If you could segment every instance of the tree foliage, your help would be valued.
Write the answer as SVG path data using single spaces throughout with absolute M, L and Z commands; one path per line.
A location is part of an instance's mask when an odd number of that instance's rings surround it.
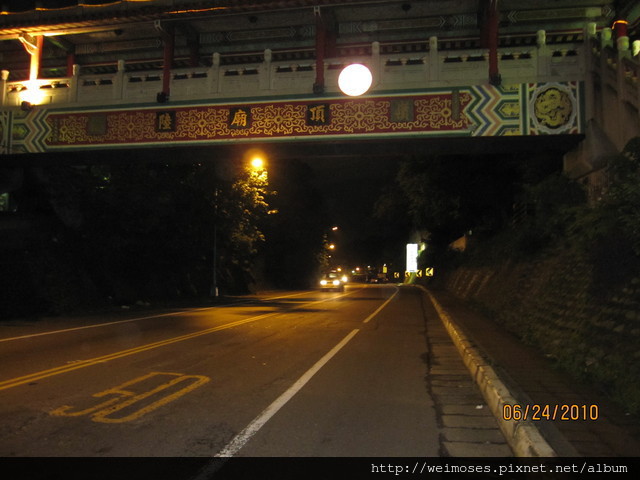
M 322 193 L 317 186 L 314 171 L 305 163 L 292 159 L 288 159 L 275 165 L 274 172 L 270 177 L 270 183 L 278 193 L 271 201 L 271 208 L 277 209 L 278 214 L 269 217 L 264 227 L 266 239 L 262 253 L 267 282 L 276 287 L 289 288 L 305 288 L 315 284 L 315 280 L 323 258 L 323 243 L 324 235 L 328 230 L 330 222 Z
M 593 291 L 601 295 L 605 295 L 617 286 L 629 281 L 637 272 L 640 266 L 640 137 L 636 137 L 628 143 L 622 153 L 611 161 L 608 168 L 609 186 L 602 199 L 592 206 L 583 208 L 570 227 L 570 239 L 589 256 L 594 268 L 594 280 Z
M 516 171 L 510 158 L 483 156 L 479 157 L 457 156 L 428 156 L 409 158 L 402 162 L 394 182 L 384 193 L 376 205 L 376 216 L 391 219 L 403 214 L 409 217 L 415 230 L 427 230 L 437 240 L 447 242 L 461 235 L 466 231 L 473 229 L 477 232 L 492 231 L 502 226 L 508 216 L 513 199 L 513 185 Z
M 601 206 L 606 213 L 614 212 L 619 222 L 623 234 L 628 237 L 636 255 L 640 255 L 640 137 L 636 137 L 629 142 L 621 154 L 612 163 L 610 169 L 610 176 L 612 183 L 608 194 Z
M 38 259 L 42 269 L 21 268 L 25 276 L 33 277 L 21 283 L 34 286 L 32 294 L 40 298 L 50 311 L 71 310 L 80 300 L 82 287 L 115 304 L 130 304 L 137 301 L 158 301 L 166 299 L 202 297 L 209 295 L 212 282 L 214 242 L 217 241 L 217 269 L 222 293 L 246 291 L 252 281 L 253 264 L 260 245 L 265 239 L 263 230 L 273 192 L 269 191 L 267 175 L 257 175 L 237 164 L 215 159 L 199 162 L 145 162 L 138 158 L 127 162 L 115 162 L 109 165 L 79 166 L 57 165 L 51 168 L 34 169 L 17 196 L 18 215 L 37 215 L 46 219 L 46 229 L 41 232 L 42 239 L 25 247 L 32 253 L 24 258 Z M 73 278 L 83 279 L 81 283 L 69 281 Z

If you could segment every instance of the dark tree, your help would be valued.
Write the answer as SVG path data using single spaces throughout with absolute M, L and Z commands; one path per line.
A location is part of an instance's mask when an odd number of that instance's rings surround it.
M 262 251 L 266 280 L 275 287 L 290 288 L 305 288 L 311 285 L 318 273 L 323 247 L 323 237 L 330 225 L 322 193 L 316 185 L 314 172 L 306 163 L 290 159 L 277 163 L 270 171 L 271 184 L 277 194 L 272 203 L 272 207 L 279 213 L 270 216 L 264 226 L 266 242 Z

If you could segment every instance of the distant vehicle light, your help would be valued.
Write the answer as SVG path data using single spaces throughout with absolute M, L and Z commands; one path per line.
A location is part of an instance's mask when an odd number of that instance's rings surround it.
M 319 281 L 319 287 L 324 290 L 329 290 L 344 291 L 345 287 L 344 286 L 344 282 L 341 277 L 338 277 L 335 272 L 331 272 L 324 275 Z

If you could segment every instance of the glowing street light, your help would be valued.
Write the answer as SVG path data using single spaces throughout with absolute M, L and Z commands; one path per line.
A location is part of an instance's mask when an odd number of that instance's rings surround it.
M 264 177 L 266 180 L 267 170 L 267 157 L 265 153 L 262 149 L 256 148 L 251 148 L 244 153 L 243 158 L 243 162 L 248 172 L 253 176 Z
M 257 149 L 253 149 L 245 153 L 243 157 L 245 173 L 248 173 L 254 181 L 257 180 L 264 185 L 266 185 L 267 179 L 266 161 L 263 152 Z M 212 277 L 212 283 L 210 295 L 216 298 L 219 296 L 217 272 L 217 266 L 218 220 L 217 216 L 218 208 L 218 196 L 219 192 L 217 187 L 214 188 L 214 211 L 215 209 L 213 232 L 213 254 Z M 277 210 L 271 210 L 267 213 L 277 213 Z
M 339 75 L 338 80 L 338 84 L 341 91 L 347 95 L 352 96 L 359 96 L 368 91 L 372 84 L 373 78 L 370 70 L 365 65 L 359 64 L 351 64 L 344 68 Z
M 261 170 L 264 168 L 265 162 L 263 158 L 259 156 L 254 156 L 251 160 L 250 162 L 252 169 L 257 170 Z

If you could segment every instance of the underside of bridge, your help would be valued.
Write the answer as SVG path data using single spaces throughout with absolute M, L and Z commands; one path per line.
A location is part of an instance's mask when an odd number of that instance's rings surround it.
M 508 154 L 528 158 L 543 154 L 552 157 L 561 158 L 583 140 L 583 135 L 558 135 L 551 137 L 490 137 L 482 138 L 462 137 L 453 142 L 447 138 L 411 139 L 359 140 L 290 141 L 278 143 L 251 143 L 251 149 L 258 149 L 270 158 L 283 160 L 294 159 L 315 162 L 330 160 L 338 162 L 364 158 L 395 161 L 410 157 L 419 157 L 457 155 L 479 156 Z M 167 163 L 190 162 L 193 158 L 204 159 L 240 159 L 248 149 L 248 145 L 229 143 L 198 147 L 128 148 L 112 150 L 73 151 L 3 155 L 2 165 L 6 167 L 49 166 L 59 164 L 75 165 L 110 164 L 129 162 L 135 159 L 150 163 L 160 162 Z

